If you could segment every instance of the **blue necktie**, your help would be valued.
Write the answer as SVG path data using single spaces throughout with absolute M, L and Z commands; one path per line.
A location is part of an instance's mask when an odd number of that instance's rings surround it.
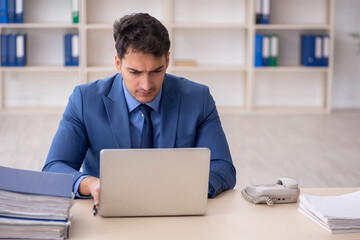
M 152 110 L 152 108 L 145 104 L 141 104 L 140 107 L 140 108 L 144 115 L 145 119 L 144 118 L 144 123 L 142 131 L 141 136 L 140 148 L 153 148 L 153 128 L 151 119 L 150 115 Z

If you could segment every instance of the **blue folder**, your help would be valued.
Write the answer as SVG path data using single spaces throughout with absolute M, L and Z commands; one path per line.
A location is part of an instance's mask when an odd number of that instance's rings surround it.
M 1 66 L 8 66 L 8 36 L 4 34 L 1 34 Z
M 8 66 L 16 66 L 16 35 L 14 34 L 9 34 L 8 37 Z
M 43 195 L 60 197 L 71 198 L 72 196 L 73 175 L 67 174 L 46 172 L 42 172 L 26 170 L 4 167 L 0 166 L 0 190 L 29 194 Z
M 301 35 L 301 65 L 306 66 L 314 66 L 316 65 L 315 56 L 315 36 L 313 35 Z
M 17 34 L 16 37 L 16 66 L 25 66 L 26 64 L 26 35 L 24 34 Z
M 263 66 L 262 59 L 262 46 L 263 36 L 260 34 L 256 34 L 255 37 L 255 50 L 254 63 L 255 67 L 259 67 Z
M 18 23 L 23 23 L 23 0 L 16 0 L 15 11 L 15 22 Z
M 72 59 L 71 54 L 72 50 L 71 46 L 72 34 L 65 34 L 64 37 L 64 49 L 65 63 L 64 61 L 65 66 L 72 66 Z
M 7 23 L 15 23 L 15 0 L 8 0 L 7 5 Z
M 329 40 L 330 40 L 328 35 L 323 35 L 322 38 L 323 42 L 322 47 L 323 45 L 322 53 L 323 53 L 322 55 L 321 66 L 328 66 L 329 56 Z
M 72 66 L 78 66 L 79 64 L 79 36 L 77 34 L 73 34 L 71 40 L 71 62 Z
M 0 0 L 0 23 L 7 23 L 7 0 Z

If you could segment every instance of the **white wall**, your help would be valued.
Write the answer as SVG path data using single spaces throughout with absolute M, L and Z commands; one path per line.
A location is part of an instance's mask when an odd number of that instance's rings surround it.
M 360 54 L 356 54 L 356 42 L 353 38 L 349 36 L 349 33 L 354 32 L 360 33 L 360 0 L 337 0 L 335 7 L 335 33 L 334 66 L 333 86 L 332 105 L 333 109 L 346 108 L 360 108 Z

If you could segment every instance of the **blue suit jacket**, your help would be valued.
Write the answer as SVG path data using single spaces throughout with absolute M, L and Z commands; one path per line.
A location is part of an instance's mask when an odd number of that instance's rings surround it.
M 69 102 L 64 113 L 57 132 L 53 140 L 43 171 L 69 173 L 74 175 L 74 182 L 85 173 L 99 178 L 99 153 L 102 149 L 125 148 L 131 148 L 130 126 L 127 106 L 123 90 L 121 73 L 114 76 L 87 84 L 77 86 L 69 98 Z M 209 184 L 209 197 L 213 197 L 220 192 L 234 187 L 236 180 L 236 172 L 234 168 L 226 138 L 221 125 L 214 101 L 207 87 L 166 73 L 162 88 L 160 135 L 160 148 L 207 147 L 211 149 L 211 158 Z M 83 172 L 78 171 L 83 165 Z

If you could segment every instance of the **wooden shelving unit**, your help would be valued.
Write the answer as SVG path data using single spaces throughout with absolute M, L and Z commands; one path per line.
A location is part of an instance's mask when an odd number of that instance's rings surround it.
M 183 0 L 135 0 L 130 2 L 123 0 L 80 0 L 80 24 L 71 24 L 71 0 L 58 0 L 50 1 L 34 0 L 30 3 L 25 2 L 24 24 L 0 24 L 0 33 L 20 32 L 28 34 L 27 57 L 28 66 L 22 68 L 16 67 L 0 67 L 0 105 L 2 110 L 11 109 L 50 109 L 64 107 L 75 85 L 90 82 L 116 73 L 114 58 L 116 53 L 112 33 L 113 21 L 126 14 L 134 12 L 146 12 L 158 18 L 168 28 L 171 39 L 171 60 L 168 72 L 208 85 L 215 99 L 219 109 L 235 111 L 290 111 L 329 112 L 331 107 L 331 97 L 333 62 L 334 32 L 334 0 L 286 0 L 271 0 L 271 25 L 255 25 L 255 0 L 231 0 L 224 2 L 216 0 L 199 1 Z M 325 33 L 330 35 L 330 52 L 329 67 L 300 67 L 300 33 Z M 254 34 L 259 33 L 278 33 L 280 40 L 278 67 L 254 68 Z M 63 67 L 63 37 L 64 33 L 78 33 L 80 37 L 80 67 Z M 197 66 L 175 66 L 175 60 L 196 60 Z M 47 11 L 43 19 L 36 16 L 39 11 Z M 55 89 L 56 94 L 48 94 Z

